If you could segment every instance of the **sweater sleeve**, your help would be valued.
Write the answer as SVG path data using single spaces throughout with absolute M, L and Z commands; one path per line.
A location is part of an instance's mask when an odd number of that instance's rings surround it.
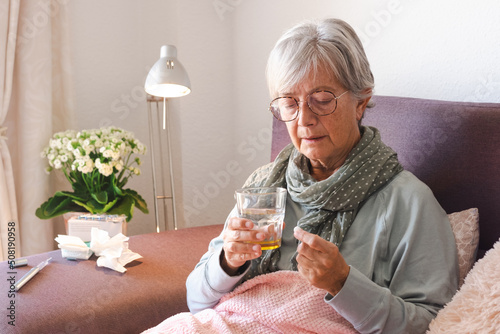
M 404 175 L 387 191 L 382 191 L 365 209 L 364 213 L 360 212 L 357 228 L 349 231 L 358 243 L 349 245 L 359 248 L 351 253 L 348 248 L 344 256 L 351 266 L 351 270 L 342 290 L 333 297 L 327 294 L 324 300 L 349 321 L 362 333 L 424 333 L 437 313 L 452 297 L 458 286 L 458 269 L 455 243 L 448 218 L 428 188 L 420 182 L 412 182 L 412 176 Z M 399 188 L 398 183 L 407 184 L 411 184 L 409 192 L 405 186 Z M 374 228 L 366 228 L 371 223 Z M 364 249 L 361 243 L 369 246 Z
M 246 272 L 246 270 L 236 276 L 229 276 L 222 268 L 220 264 L 220 258 L 222 255 L 223 238 L 220 236 L 210 242 L 208 252 L 204 254 L 195 268 L 188 277 L 186 282 L 187 296 L 187 303 L 190 310 L 193 314 L 208 308 L 214 307 L 218 302 L 222 296 L 231 291 L 239 284 Z M 229 218 L 235 214 L 234 209 L 228 217 Z

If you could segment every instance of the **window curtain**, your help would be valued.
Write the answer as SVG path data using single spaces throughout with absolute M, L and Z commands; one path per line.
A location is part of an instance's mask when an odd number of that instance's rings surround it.
M 9 250 L 11 259 L 18 256 L 20 247 L 19 228 L 17 216 L 16 198 L 11 157 L 6 141 L 7 139 L 7 130 L 5 123 L 12 91 L 12 83 L 15 53 L 15 39 L 18 23 L 19 5 L 19 1 L 1 1 L 0 6 L 0 41 L 2 46 L 0 53 L 0 92 L 0 203 L 0 260 L 7 260 L 9 257 Z M 11 235 L 9 239 L 9 227 L 11 231 Z
M 6 138 L 0 139 L 2 168 L 0 172 L 0 225 L 3 259 L 7 257 L 9 249 L 9 222 L 16 221 L 15 245 L 18 251 L 17 256 L 26 256 L 54 249 L 54 239 L 56 232 L 61 232 L 62 221 L 58 219 L 50 220 L 41 220 L 35 216 L 36 208 L 54 194 L 54 189 L 63 190 L 63 176 L 48 176 L 45 172 L 46 160 L 42 159 L 40 154 L 54 132 L 63 131 L 74 127 L 74 118 L 72 105 L 73 97 L 70 64 L 67 0 L 7 1 L 2 0 L 0 25 L 2 30 L 2 45 L 6 45 L 3 66 L 2 109 L 0 115 L 0 125 Z

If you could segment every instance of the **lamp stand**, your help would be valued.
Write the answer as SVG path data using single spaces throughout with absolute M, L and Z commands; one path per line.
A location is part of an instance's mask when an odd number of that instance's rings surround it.
M 162 231 L 162 227 L 160 223 L 160 214 L 159 216 L 160 207 L 159 203 L 161 203 L 164 219 L 164 224 L 163 229 L 167 229 L 167 215 L 168 211 L 167 206 L 167 201 L 171 199 L 174 230 L 178 230 L 177 222 L 174 184 L 173 167 L 170 132 L 170 124 L 168 110 L 168 100 L 165 98 L 156 97 L 148 94 L 147 98 L 150 142 L 151 168 L 153 184 L 156 231 L 158 232 Z M 166 190 L 164 177 L 165 173 L 164 169 L 162 137 L 166 131 L 166 137 L 168 153 L 170 182 L 170 195 L 166 195 Z M 160 104 L 163 108 L 163 122 L 159 122 Z M 156 168 L 158 163 L 160 171 L 159 185 Z M 158 138 L 158 147 L 156 150 L 155 137 Z M 158 153 L 159 162 L 156 161 L 155 156 Z M 160 124 L 163 124 L 163 131 L 161 128 Z M 153 124 L 156 123 L 156 130 Z

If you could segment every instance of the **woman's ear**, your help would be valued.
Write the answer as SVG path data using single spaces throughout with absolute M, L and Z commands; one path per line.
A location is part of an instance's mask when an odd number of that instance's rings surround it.
M 364 96 L 369 95 L 366 98 L 358 100 L 358 103 L 356 107 L 356 118 L 358 122 L 361 120 L 368 104 L 371 98 L 372 89 L 367 89 L 362 92 Z

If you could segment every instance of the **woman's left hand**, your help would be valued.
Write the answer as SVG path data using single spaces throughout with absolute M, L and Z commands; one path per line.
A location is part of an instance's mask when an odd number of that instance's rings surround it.
M 350 269 L 338 249 L 336 245 L 323 239 L 317 235 L 309 233 L 296 226 L 294 232 L 295 238 L 301 241 L 297 249 L 298 254 L 296 259 L 298 264 L 298 271 L 304 277 L 314 286 L 327 291 L 334 297 L 341 289 L 347 278 Z

